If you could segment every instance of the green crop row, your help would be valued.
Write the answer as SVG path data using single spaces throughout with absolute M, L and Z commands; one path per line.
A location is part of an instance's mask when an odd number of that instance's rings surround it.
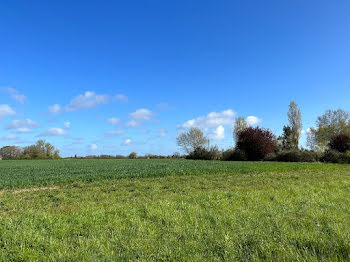
M 22 188 L 40 186 L 59 185 L 63 185 L 75 182 L 89 182 L 107 179 L 154 177 L 160 177 L 174 175 L 178 176 L 185 175 L 224 174 L 234 175 L 237 174 L 268 173 L 278 172 L 324 170 L 350 170 L 350 166 L 342 165 L 329 165 L 317 163 L 285 163 L 263 162 L 229 162 L 207 161 L 169 160 L 141 160 L 135 159 L 133 160 L 100 159 L 96 160 L 39 160 L 35 161 L 27 160 L 0 161 L 0 189 L 13 188 Z

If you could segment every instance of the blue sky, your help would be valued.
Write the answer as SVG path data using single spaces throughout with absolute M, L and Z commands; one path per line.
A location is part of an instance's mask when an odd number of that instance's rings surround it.
M 41 138 L 51 142 L 60 149 L 63 156 L 94 154 L 126 154 L 132 151 L 141 153 L 170 154 L 179 150 L 176 146 L 175 139 L 179 131 L 190 126 L 199 126 L 212 139 L 212 143 L 224 148 L 233 145 L 231 126 L 236 116 L 250 117 L 251 124 L 269 128 L 279 136 L 287 119 L 286 114 L 290 100 L 295 100 L 302 111 L 304 130 L 314 125 L 316 117 L 328 109 L 350 109 L 350 1 L 202 1 L 14 1 L 0 2 L 0 146 L 12 144 L 22 146 L 32 143 Z

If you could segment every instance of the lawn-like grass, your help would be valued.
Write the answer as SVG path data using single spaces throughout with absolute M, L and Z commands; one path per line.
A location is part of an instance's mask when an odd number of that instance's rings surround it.
M 284 163 L 235 163 L 170 160 L 64 160 L 60 161 L 0 161 L 0 184 L 3 189 L 0 198 L 0 261 L 250 261 L 262 260 L 271 261 L 350 261 L 350 166 L 339 165 Z M 61 189 L 22 191 L 17 188 L 35 188 L 46 185 L 58 185 Z M 66 187 L 62 193 L 61 186 Z

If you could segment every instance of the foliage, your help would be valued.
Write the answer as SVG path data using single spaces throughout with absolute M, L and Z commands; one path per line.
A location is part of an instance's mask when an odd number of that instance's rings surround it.
M 290 126 L 284 126 L 283 128 L 283 132 L 282 136 L 278 137 L 278 144 L 280 149 L 283 150 L 289 150 L 293 148 L 293 136 L 292 138 L 293 133 L 292 128 L 291 130 Z
M 4 159 L 10 159 L 8 160 L 15 159 L 56 159 L 60 158 L 59 154 L 59 150 L 58 150 L 52 145 L 44 140 L 39 140 L 33 145 L 27 146 L 22 149 L 20 147 L 14 146 L 6 146 L 0 149 L 0 154 L 3 158 Z
M 138 157 L 138 158 L 151 159 L 161 159 L 172 158 L 172 156 L 157 155 L 151 154 L 146 154 L 146 155 L 142 157 Z
M 138 158 L 138 156 L 136 152 L 131 152 L 128 156 L 129 159 L 134 159 Z
M 179 152 L 174 152 L 172 156 L 170 157 L 173 158 L 182 158 L 182 157 Z
M 316 124 L 316 128 L 311 128 L 308 137 L 308 144 L 311 149 L 316 150 L 324 151 L 329 143 L 332 137 L 336 135 L 342 134 L 346 134 L 350 135 L 350 114 L 341 109 L 335 110 L 337 111 L 331 110 L 327 110 L 323 115 L 318 117 Z
M 88 156 L 80 157 L 75 157 L 73 158 L 86 159 L 124 159 L 128 158 L 127 156 L 119 155 L 114 155 L 116 156 L 110 155 L 86 155 Z
M 349 164 L 350 162 L 350 154 L 348 153 L 342 153 L 338 151 L 332 150 L 326 150 L 323 154 L 320 160 L 321 162 L 332 163 L 345 164 Z
M 23 158 L 26 159 L 48 159 L 59 158 L 59 151 L 52 145 L 44 140 L 38 140 L 35 144 L 30 146 L 24 147 L 23 152 Z
M 292 101 L 289 106 L 288 116 L 290 131 L 291 131 L 290 138 L 291 148 L 296 149 L 298 149 L 299 145 L 299 141 L 302 129 L 301 112 L 297 105 L 294 101 Z
M 0 156 L 3 160 L 16 159 L 20 159 L 22 155 L 22 149 L 16 146 L 5 146 L 0 149 Z
M 277 161 L 277 153 L 275 152 L 273 152 L 268 154 L 264 157 L 264 161 L 273 162 L 273 161 Z
M 258 127 L 254 128 L 250 127 L 238 133 L 237 149 L 242 150 L 245 154 L 248 160 L 256 161 L 257 160 L 261 160 L 267 155 L 275 151 L 276 144 L 275 143 L 275 136 L 270 130 L 264 129 Z
M 236 149 L 228 149 L 224 151 L 223 150 L 221 160 L 226 161 L 246 161 L 247 159 L 245 154 L 244 151 Z
M 264 159 L 267 161 L 291 162 L 315 162 L 319 161 L 320 156 L 319 153 L 311 151 L 305 150 L 300 150 L 293 149 L 289 150 L 286 150 L 280 151 L 276 153 L 273 155 L 269 155 Z
M 74 158 L 83 159 L 125 159 L 129 158 L 134 159 L 136 158 L 141 159 L 160 159 L 181 158 L 185 158 L 185 156 L 181 156 L 179 153 L 172 155 L 164 156 L 166 155 L 161 155 L 147 154 L 143 156 L 138 156 L 136 152 L 132 152 L 134 153 L 130 156 L 130 153 L 128 156 L 118 155 L 103 155 L 105 154 L 99 155 L 88 155 L 83 157 L 79 157 L 75 156 L 74 157 L 70 157 L 70 159 Z
M 235 119 L 234 127 L 233 132 L 233 136 L 235 141 L 237 142 L 238 138 L 238 134 L 242 131 L 244 131 L 248 126 L 248 124 L 246 120 L 242 117 L 239 117 Z
M 207 145 L 209 140 L 205 137 L 202 131 L 198 128 L 190 128 L 190 130 L 186 132 L 182 132 L 177 138 L 177 145 L 183 149 L 187 154 L 189 154 L 195 150 L 195 149 L 203 147 L 203 148 Z
M 219 160 L 221 156 L 221 154 L 217 146 L 212 146 L 214 147 L 207 148 L 209 149 L 201 147 L 197 148 L 186 157 L 187 159 L 196 160 Z
M 332 137 L 329 144 L 329 148 L 332 150 L 336 150 L 336 151 L 344 153 L 349 150 L 350 150 L 350 136 L 342 133 L 343 134 L 336 135 Z

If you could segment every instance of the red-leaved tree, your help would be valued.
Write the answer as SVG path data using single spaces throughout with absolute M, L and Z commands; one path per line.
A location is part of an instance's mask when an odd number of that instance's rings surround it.
M 275 141 L 275 136 L 270 130 L 264 129 L 258 127 L 254 128 L 253 127 L 249 127 L 244 130 L 239 132 L 238 134 L 237 149 L 244 151 L 246 156 L 248 160 L 256 161 L 261 160 L 267 155 L 274 152 L 276 144 Z
M 347 151 L 350 150 L 350 136 L 346 134 L 342 133 L 343 134 L 339 134 L 332 137 L 329 144 L 329 148 L 333 150 L 335 150 L 342 153 Z

